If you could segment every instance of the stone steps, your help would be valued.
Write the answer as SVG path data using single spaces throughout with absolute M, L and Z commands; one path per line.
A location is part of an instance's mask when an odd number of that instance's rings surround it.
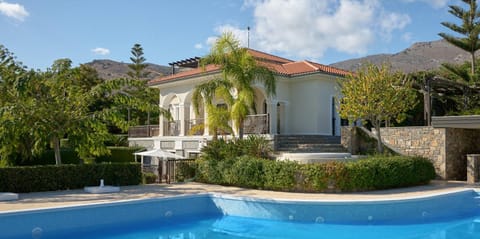
M 277 135 L 279 136 L 275 136 L 277 141 L 281 143 L 307 143 L 326 144 L 340 144 L 340 137 L 338 136 L 332 136 L 312 135 Z
M 308 135 L 281 135 L 275 136 L 276 146 L 276 151 L 283 153 L 283 152 L 300 153 L 320 153 L 324 152 L 328 153 L 341 152 L 347 152 L 345 148 L 340 144 L 340 136 Z

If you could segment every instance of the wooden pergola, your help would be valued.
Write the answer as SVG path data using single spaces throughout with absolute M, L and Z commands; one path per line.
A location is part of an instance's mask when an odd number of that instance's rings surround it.
M 456 96 L 460 95 L 464 96 L 465 105 L 467 100 L 466 95 L 474 93 L 480 93 L 479 87 L 473 87 L 463 83 L 457 82 L 443 78 L 439 76 L 435 76 L 433 77 L 429 77 L 424 80 L 423 85 L 416 85 L 416 88 L 420 89 L 424 96 L 424 118 L 426 126 L 431 126 L 432 112 L 432 96 L 446 96 Z

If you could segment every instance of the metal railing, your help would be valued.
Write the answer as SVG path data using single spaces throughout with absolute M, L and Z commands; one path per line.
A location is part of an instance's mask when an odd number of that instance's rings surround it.
M 179 120 L 176 120 L 172 121 L 164 121 L 164 136 L 179 136 L 180 134 L 180 130 L 181 124 L 180 126 L 181 121 Z
M 134 138 L 137 137 L 148 137 L 159 136 L 159 125 L 144 125 L 142 126 L 133 126 L 128 129 L 128 137 Z
M 269 114 L 258 114 L 256 115 L 248 115 L 244 122 L 244 134 L 268 134 L 269 130 Z M 141 126 L 134 126 L 129 128 L 128 133 L 128 137 L 134 138 L 137 137 L 150 137 L 159 136 L 159 129 L 160 129 L 158 125 L 145 125 Z M 185 120 L 185 133 L 188 135 L 204 135 L 204 127 L 205 119 L 191 119 L 189 120 Z M 164 121 L 164 136 L 180 136 L 181 121 L 179 119 L 174 121 Z M 225 134 L 222 131 L 221 134 Z
M 169 184 L 171 183 L 187 181 L 192 179 L 195 175 L 194 165 L 195 161 L 194 159 L 170 159 L 166 160 L 160 160 L 158 165 L 142 165 L 142 172 L 147 173 L 152 173 L 157 176 L 156 183 L 165 183 Z
M 254 115 L 248 115 L 245 120 L 244 123 L 243 129 L 245 134 L 268 134 L 269 130 L 269 115 L 267 114 L 258 114 Z

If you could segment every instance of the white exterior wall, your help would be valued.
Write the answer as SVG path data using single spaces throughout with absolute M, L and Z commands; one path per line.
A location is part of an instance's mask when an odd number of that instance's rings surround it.
M 312 74 L 293 78 L 277 77 L 277 83 L 276 95 L 267 100 L 268 113 L 272 115 L 272 120 L 270 123 L 272 127 L 272 132 L 276 135 L 277 127 L 277 115 L 280 115 L 280 134 L 313 134 L 332 135 L 332 97 L 337 96 L 337 77 L 323 74 Z M 164 84 L 160 86 L 160 107 L 167 108 L 170 101 L 174 96 L 178 97 L 181 105 L 185 106 L 184 110 L 190 112 L 190 118 L 203 118 L 203 116 L 195 116 L 191 102 L 191 94 L 195 86 L 200 83 L 213 78 L 211 75 L 200 78 L 195 78 Z M 336 123 L 336 135 L 340 134 L 340 119 L 337 112 L 335 115 Z M 281 104 L 282 111 L 278 112 L 277 103 Z
M 286 125 L 286 131 L 281 133 L 288 134 L 313 134 L 332 135 L 332 98 L 337 95 L 336 89 L 337 87 L 336 78 L 325 75 L 315 74 L 301 77 L 296 77 L 291 79 L 287 79 L 280 87 L 284 87 L 288 88 L 279 91 L 288 91 L 288 97 L 286 107 L 286 114 L 284 122 Z M 336 134 L 339 135 L 340 123 L 338 112 L 335 116 L 336 120 Z

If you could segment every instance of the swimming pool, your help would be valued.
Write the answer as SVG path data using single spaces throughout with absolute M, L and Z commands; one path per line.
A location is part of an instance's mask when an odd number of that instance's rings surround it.
M 406 199 L 367 201 L 296 201 L 258 199 L 215 194 L 205 194 L 141 200 L 132 200 L 120 202 L 47 209 L 15 211 L 0 213 L 0 238 L 39 238 L 43 239 L 74 238 L 121 239 L 125 238 L 154 239 L 173 238 L 295 238 L 426 238 L 432 239 L 461 238 L 480 238 L 480 194 L 473 190 L 461 190 L 454 192 Z

